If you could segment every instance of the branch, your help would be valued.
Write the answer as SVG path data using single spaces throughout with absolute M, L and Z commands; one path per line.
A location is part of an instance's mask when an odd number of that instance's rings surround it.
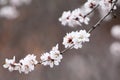
M 94 10 L 92 10 L 83 17 L 85 17 L 89 15 L 96 10 L 99 6 L 99 4 L 94 8 L 92 9 Z
M 15 63 L 15 57 L 12 58 L 14 59 L 6 59 L 6 64 L 3 65 L 4 68 L 8 68 L 10 70 L 8 71 L 18 70 L 20 73 L 23 72 L 26 74 L 29 72 L 32 72 L 30 71 L 34 70 L 34 66 L 36 66 L 38 64 L 43 64 L 44 66 L 49 65 L 50 65 L 51 69 L 53 66 L 54 65 L 59 65 L 59 62 L 61 62 L 62 56 L 63 53 L 67 52 L 67 51 L 75 46 L 75 44 L 73 44 L 69 47 L 61 51 L 58 50 L 58 43 L 56 46 L 52 48 L 52 50 L 48 53 L 44 53 L 43 57 L 42 55 L 41 57 L 41 61 L 38 62 L 36 59 L 36 55 L 35 57 L 32 53 L 32 55 L 28 55 L 23 59 L 20 60 L 19 63 Z M 115 0 L 112 4 L 112 6 L 108 13 L 98 21 L 97 20 L 96 24 L 91 27 L 87 32 L 85 31 L 81 32 L 84 33 L 86 37 L 84 38 L 88 38 L 89 37 L 91 32 L 99 26 L 108 15 L 110 15 L 114 9 L 114 7 L 115 7 L 118 0 Z M 96 6 L 96 7 L 84 16 L 82 17 L 85 17 L 89 15 L 99 7 L 99 5 Z M 23 64 L 27 62 L 23 62 L 27 60 L 26 59 L 31 63 L 27 64 Z M 90 40 L 88 39 L 84 40 L 83 41 L 83 42 L 87 42 Z M 81 37 L 77 36 L 78 39 Z M 50 54 L 52 54 L 52 58 L 51 56 Z M 79 35 L 81 34 L 76 34 Z M 58 62 L 53 62 L 56 61 Z M 81 48 L 80 46 L 79 48 Z
M 110 14 L 113 10 L 113 9 L 116 4 L 118 0 L 116 0 L 113 4 L 113 5 L 108 13 L 102 18 L 94 25 L 93 24 L 92 29 L 91 27 L 88 31 L 88 33 L 91 33 L 95 28 L 99 26 L 102 21 L 109 15 L 110 15 Z M 61 54 L 65 53 L 67 51 L 73 47 L 75 45 L 72 45 L 72 46 L 61 51 Z M 85 17 L 89 15 L 99 7 L 99 5 L 97 5 L 92 11 L 85 15 Z
M 88 33 L 90 33 L 99 26 L 101 22 L 103 22 L 104 19 L 109 15 L 110 15 L 110 13 L 114 10 L 114 6 L 115 6 L 118 0 L 116 0 L 113 4 L 113 5 L 109 12 L 102 18 L 94 25 L 93 24 L 92 29 L 91 27 L 88 31 Z

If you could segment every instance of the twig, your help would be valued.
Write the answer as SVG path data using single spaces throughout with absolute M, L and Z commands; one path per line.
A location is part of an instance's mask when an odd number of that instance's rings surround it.
M 99 6 L 99 4 L 94 8 L 92 9 L 94 10 L 92 10 L 88 13 L 85 15 L 83 16 L 85 17 L 89 15 L 96 10 Z
M 99 26 L 102 21 L 112 12 L 114 7 L 116 4 L 118 0 L 116 0 L 113 4 L 113 5 L 109 12 L 102 18 L 94 25 L 93 24 L 92 29 L 91 27 L 88 31 L 88 33 L 90 33 Z
M 75 45 L 71 45 L 73 46 L 67 48 L 62 51 L 61 52 L 62 55 L 64 53 L 73 47 Z
M 88 31 L 88 33 L 91 33 L 95 28 L 99 26 L 102 21 L 112 12 L 114 7 L 116 4 L 118 0 L 116 0 L 113 4 L 113 5 L 109 12 L 102 18 L 94 25 L 93 24 L 92 29 L 91 27 Z M 67 48 L 62 51 L 61 52 L 62 55 L 64 53 L 73 47 L 75 45 L 70 46 L 72 47 Z M 86 16 L 88 16 L 90 14 L 100 6 L 98 4 L 92 11 L 85 15 Z
M 83 16 L 86 17 L 96 10 L 99 6 L 98 4 L 94 9 L 85 15 Z M 61 51 L 61 54 L 65 53 L 67 51 L 73 47 L 75 45 L 72 45 L 72 46 L 65 49 Z

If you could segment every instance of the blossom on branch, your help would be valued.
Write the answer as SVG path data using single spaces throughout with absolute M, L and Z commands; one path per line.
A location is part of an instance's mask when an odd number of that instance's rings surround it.
M 52 69 L 54 65 L 59 65 L 59 63 L 60 63 L 62 58 L 63 58 L 62 54 L 60 54 L 60 51 L 58 49 L 58 43 L 56 46 L 52 48 L 52 49 L 49 53 L 47 52 L 41 55 L 43 56 L 40 57 L 41 61 L 41 64 L 45 66 L 49 65 Z
M 71 33 L 67 33 L 65 37 L 63 39 L 63 44 L 65 47 L 66 48 L 70 48 L 71 47 L 76 49 L 81 48 L 82 48 L 82 44 L 85 42 L 89 42 L 89 40 L 90 34 L 88 33 L 84 30 L 79 30 L 81 31 L 74 31 L 76 32 L 72 31 Z
M 14 55 L 13 59 L 7 59 L 5 60 L 5 64 L 3 66 L 4 68 L 8 68 L 9 71 L 13 71 L 15 68 L 14 64 L 15 66 L 15 57 Z
M 70 21 L 71 11 L 64 11 L 61 17 L 60 19 L 59 17 L 59 22 L 60 20 L 61 24 L 65 26 L 66 25 L 70 25 Z
M 102 9 L 105 10 L 110 10 L 113 4 L 116 0 L 100 0 L 99 3 Z M 116 7 L 115 5 L 113 9 L 116 9 Z
M 5 60 L 5 64 L 3 66 L 4 68 L 8 68 L 9 72 L 10 71 L 18 70 L 20 73 L 23 72 L 26 74 L 32 71 L 33 71 L 35 66 L 38 62 L 36 59 L 36 56 L 32 54 L 33 55 L 29 54 L 28 54 L 25 58 L 20 60 L 19 63 L 16 63 L 15 61 L 15 57 L 14 55 L 13 59 L 7 59 Z
M 32 71 L 33 71 L 35 66 L 38 62 L 36 59 L 36 56 L 32 54 L 33 55 L 28 54 L 25 58 L 20 60 L 21 67 L 19 68 L 21 68 L 21 72 L 23 72 L 27 74 L 28 73 Z
M 3 67 L 9 69 L 7 70 L 12 71 L 16 70 L 20 72 L 18 73 L 22 73 L 22 72 L 26 74 L 34 70 L 35 66 L 35 65 L 40 64 L 46 66 L 50 66 L 52 69 L 54 65 L 59 65 L 63 57 L 62 54 L 68 50 L 73 48 L 77 49 L 82 48 L 83 43 L 88 42 L 89 42 L 90 33 L 97 28 L 100 23 L 105 20 L 106 17 L 110 15 L 111 11 L 112 13 L 115 8 L 116 10 L 116 6 L 117 0 L 87 0 L 87 1 L 82 8 L 78 8 L 72 11 L 64 11 L 62 15 L 59 19 L 62 25 L 66 26 L 67 25 L 73 27 L 78 26 L 82 26 L 83 23 L 87 25 L 88 24 L 90 20 L 88 16 L 92 13 L 94 12 L 94 10 L 98 9 L 98 6 L 102 11 L 100 12 L 107 11 L 107 13 L 101 19 L 97 21 L 97 23 L 92 26 L 91 27 L 88 31 L 84 30 L 74 31 L 71 32 L 66 34 L 67 35 L 63 38 L 63 42 L 62 43 L 65 47 L 65 49 L 64 50 L 60 52 L 60 50 L 58 48 L 58 44 L 52 48 L 52 50 L 41 55 L 40 57 L 40 61 L 39 63 L 36 59 L 36 56 L 33 54 L 29 54 L 23 59 L 21 59 L 17 64 L 15 61 L 15 57 L 12 58 L 14 59 L 6 59 L 4 64 Z M 16 13 L 11 11 L 17 8 L 12 9 L 11 7 L 4 8 L 6 9 L 2 8 L 0 10 L 0 18 L 1 16 L 4 17 L 4 16 L 9 19 L 14 17 L 15 15 L 12 14 Z M 119 39 L 120 30 L 118 29 L 120 29 L 117 25 L 117 27 L 113 28 L 112 32 L 111 30 L 113 36 Z M 119 50 L 120 44 L 118 43 L 116 43 L 112 45 L 113 50 L 110 52 L 115 52 L 117 54 L 120 50 Z M 11 3 L 15 4 L 17 5 L 16 6 L 20 5 L 18 0 L 10 0 L 12 1 Z M 30 1 L 31 3 L 31 0 L 19 0 L 23 2 Z M 0 0 L 1 3 L 4 0 Z M 116 47 L 116 45 L 119 46 L 119 47 Z M 6 2 L 3 3 L 6 4 Z M 2 4 L 0 4 L 0 5 L 4 5 Z M 15 6 L 15 5 L 13 6 L 14 8 Z M 9 15 L 8 13 L 9 11 Z M 10 17 L 11 16 L 13 17 Z
M 84 4 L 85 12 L 88 13 L 91 11 L 93 10 L 91 9 L 93 9 L 98 5 L 98 1 L 94 0 L 89 0 Z
M 74 27 L 78 25 L 81 26 L 82 23 L 88 24 L 88 23 L 90 19 L 87 17 L 85 15 L 82 9 L 78 8 L 72 11 L 73 12 L 69 11 L 64 11 L 62 15 L 59 19 L 59 21 L 60 21 L 62 25 L 66 26 L 67 25 L 71 27 Z
M 96 10 L 96 7 L 101 6 L 99 7 L 102 11 L 100 12 L 104 12 L 107 11 L 107 12 L 112 8 L 113 4 L 116 0 L 87 0 L 87 2 L 81 7 L 83 8 L 78 8 L 72 11 L 64 11 L 62 15 L 59 19 L 59 21 L 60 21 L 62 25 L 66 26 L 67 25 L 71 27 L 80 26 L 82 26 L 82 22 L 83 23 L 87 25 L 89 24 L 90 19 L 88 18 L 89 14 L 93 12 L 95 8 Z M 115 5 L 113 9 L 116 9 L 116 5 Z

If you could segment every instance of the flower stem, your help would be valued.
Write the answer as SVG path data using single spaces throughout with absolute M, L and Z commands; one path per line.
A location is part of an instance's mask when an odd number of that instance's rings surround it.
M 96 10 L 99 6 L 99 4 L 94 8 L 92 9 L 94 10 L 92 10 L 88 13 L 85 15 L 83 16 L 85 17 L 89 15 Z
M 114 6 L 115 6 L 118 0 L 116 0 L 113 4 L 113 5 L 108 13 L 102 18 L 94 25 L 88 30 L 88 33 L 90 33 L 95 29 L 101 24 L 101 21 L 102 23 L 104 19 L 109 15 L 110 15 L 110 13 L 114 10 Z

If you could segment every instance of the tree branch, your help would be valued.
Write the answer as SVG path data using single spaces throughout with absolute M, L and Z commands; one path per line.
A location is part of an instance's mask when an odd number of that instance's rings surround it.
M 92 29 L 91 27 L 88 31 L 88 33 L 90 33 L 99 26 L 102 21 L 109 15 L 110 15 L 110 14 L 113 10 L 113 9 L 116 4 L 118 0 L 116 0 L 113 4 L 113 5 L 108 13 L 102 18 L 94 25 L 93 24 Z M 62 55 L 64 53 L 73 47 L 75 45 L 70 46 L 72 47 L 67 48 L 62 51 L 61 52 Z M 92 11 L 85 15 L 86 16 L 87 16 L 97 9 L 99 6 L 98 4 Z
M 92 9 L 94 10 L 92 10 L 88 13 L 85 15 L 83 16 L 85 17 L 89 15 L 95 11 L 99 6 L 99 4 L 94 8 Z
M 90 33 L 99 26 L 101 22 L 103 22 L 104 19 L 109 15 L 111 15 L 109 14 L 113 11 L 114 7 L 116 4 L 118 0 L 116 0 L 113 4 L 113 5 L 109 12 L 102 18 L 94 25 L 93 24 L 92 29 L 91 27 L 88 31 L 88 33 Z

